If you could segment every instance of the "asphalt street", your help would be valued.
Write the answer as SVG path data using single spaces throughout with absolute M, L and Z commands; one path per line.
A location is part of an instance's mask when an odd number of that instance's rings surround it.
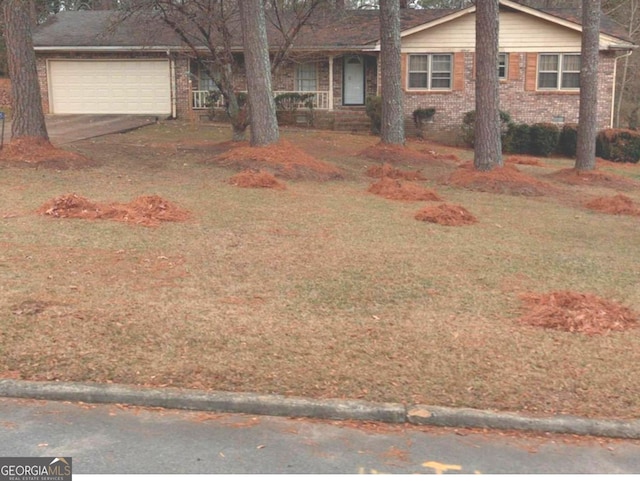
M 17 456 L 40 456 L 73 457 L 73 474 L 242 474 L 316 473 L 320 474 L 431 473 L 490 474 L 523 473 L 533 474 L 640 473 L 640 442 L 600 438 L 412 426 L 404 424 L 363 423 L 293 419 L 276 417 L 198 412 L 35 400 L 0 398 L 0 457 Z

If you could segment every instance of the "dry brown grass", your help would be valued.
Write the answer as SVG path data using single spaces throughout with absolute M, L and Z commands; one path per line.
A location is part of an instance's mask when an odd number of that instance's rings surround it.
M 98 168 L 43 172 L 35 169 L 3 168 L 0 188 L 0 374 L 16 378 L 107 382 L 408 402 L 545 413 L 632 417 L 640 411 L 640 328 L 596 336 L 540 328 L 521 323 L 521 293 L 570 290 L 616 301 L 635 311 L 640 311 L 638 217 L 599 214 L 584 208 L 583 201 L 615 194 L 609 187 L 565 184 L 543 176 L 570 163 L 549 158 L 549 167 L 520 167 L 536 179 L 545 179 L 566 196 L 502 196 L 439 185 L 437 193 L 449 203 L 469 209 L 480 221 L 460 229 L 414 220 L 416 204 L 386 200 L 365 192 L 371 181 L 364 173 L 370 163 L 357 154 L 378 141 L 374 137 L 300 131 L 285 132 L 285 140 L 347 174 L 339 182 L 291 181 L 283 191 L 238 188 L 226 182 L 240 167 L 209 164 L 211 150 L 188 149 L 190 143 L 226 141 L 228 129 L 170 122 L 122 135 L 75 143 L 76 152 L 97 159 Z M 46 218 L 35 213 L 42 204 L 67 192 L 77 192 L 89 199 L 118 204 L 151 192 L 192 213 L 190 222 L 170 222 L 149 230 L 125 223 Z M 432 166 L 410 162 L 393 165 L 402 170 L 421 168 L 431 180 Z M 175 139 L 184 149 L 156 147 Z M 618 175 L 633 176 L 637 173 L 625 167 Z M 640 201 L 638 191 L 627 191 L 634 202 Z M 409 142 L 410 149 L 423 148 L 425 144 Z M 468 159 L 468 151 L 448 152 Z

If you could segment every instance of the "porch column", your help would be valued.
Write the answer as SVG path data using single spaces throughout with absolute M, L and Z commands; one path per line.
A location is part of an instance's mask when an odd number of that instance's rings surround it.
M 333 70 L 334 56 L 330 54 L 329 59 L 329 89 L 328 108 L 331 112 L 334 108 L 334 74 Z

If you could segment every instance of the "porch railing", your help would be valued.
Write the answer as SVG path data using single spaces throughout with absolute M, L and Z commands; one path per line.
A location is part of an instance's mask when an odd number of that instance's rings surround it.
M 274 96 L 287 93 L 314 94 L 313 101 L 313 105 L 314 109 L 325 110 L 329 109 L 329 91 L 274 91 Z M 207 102 L 209 91 L 203 90 L 194 90 L 192 93 L 192 109 L 204 109 L 208 108 Z M 224 108 L 224 100 L 222 97 L 216 102 L 215 107 L 220 108 Z M 298 106 L 298 108 L 307 108 L 302 101 Z

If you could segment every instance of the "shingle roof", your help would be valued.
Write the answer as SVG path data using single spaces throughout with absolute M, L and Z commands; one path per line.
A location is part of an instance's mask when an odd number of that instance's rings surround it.
M 183 43 L 177 34 L 163 22 L 157 15 L 134 17 L 122 20 L 118 12 L 104 11 L 67 11 L 51 16 L 46 22 L 35 29 L 34 36 L 34 46 L 39 47 L 114 47 L 118 48 L 135 47 L 181 47 Z M 319 10 L 302 30 L 296 38 L 294 49 L 305 49 L 346 50 L 375 44 L 379 38 L 379 16 L 376 10 Z M 449 15 L 458 11 L 450 9 L 408 9 L 401 12 L 401 29 L 405 30 L 429 23 Z M 602 32 L 623 40 L 627 39 L 611 20 L 604 18 L 602 24 Z M 551 10 L 547 8 L 546 13 L 579 24 L 575 10 L 569 11 L 561 9 Z M 267 26 L 270 42 L 274 46 L 278 44 L 280 36 L 272 24 L 267 21 Z M 233 45 L 241 49 L 241 36 L 236 28 Z
M 550 15 L 575 23 L 579 25 L 582 23 L 582 12 L 581 8 L 576 9 L 574 8 L 569 9 L 563 8 L 545 8 L 539 10 Z M 632 42 L 625 30 L 617 24 L 609 17 L 605 15 L 601 15 L 601 32 L 627 42 Z

